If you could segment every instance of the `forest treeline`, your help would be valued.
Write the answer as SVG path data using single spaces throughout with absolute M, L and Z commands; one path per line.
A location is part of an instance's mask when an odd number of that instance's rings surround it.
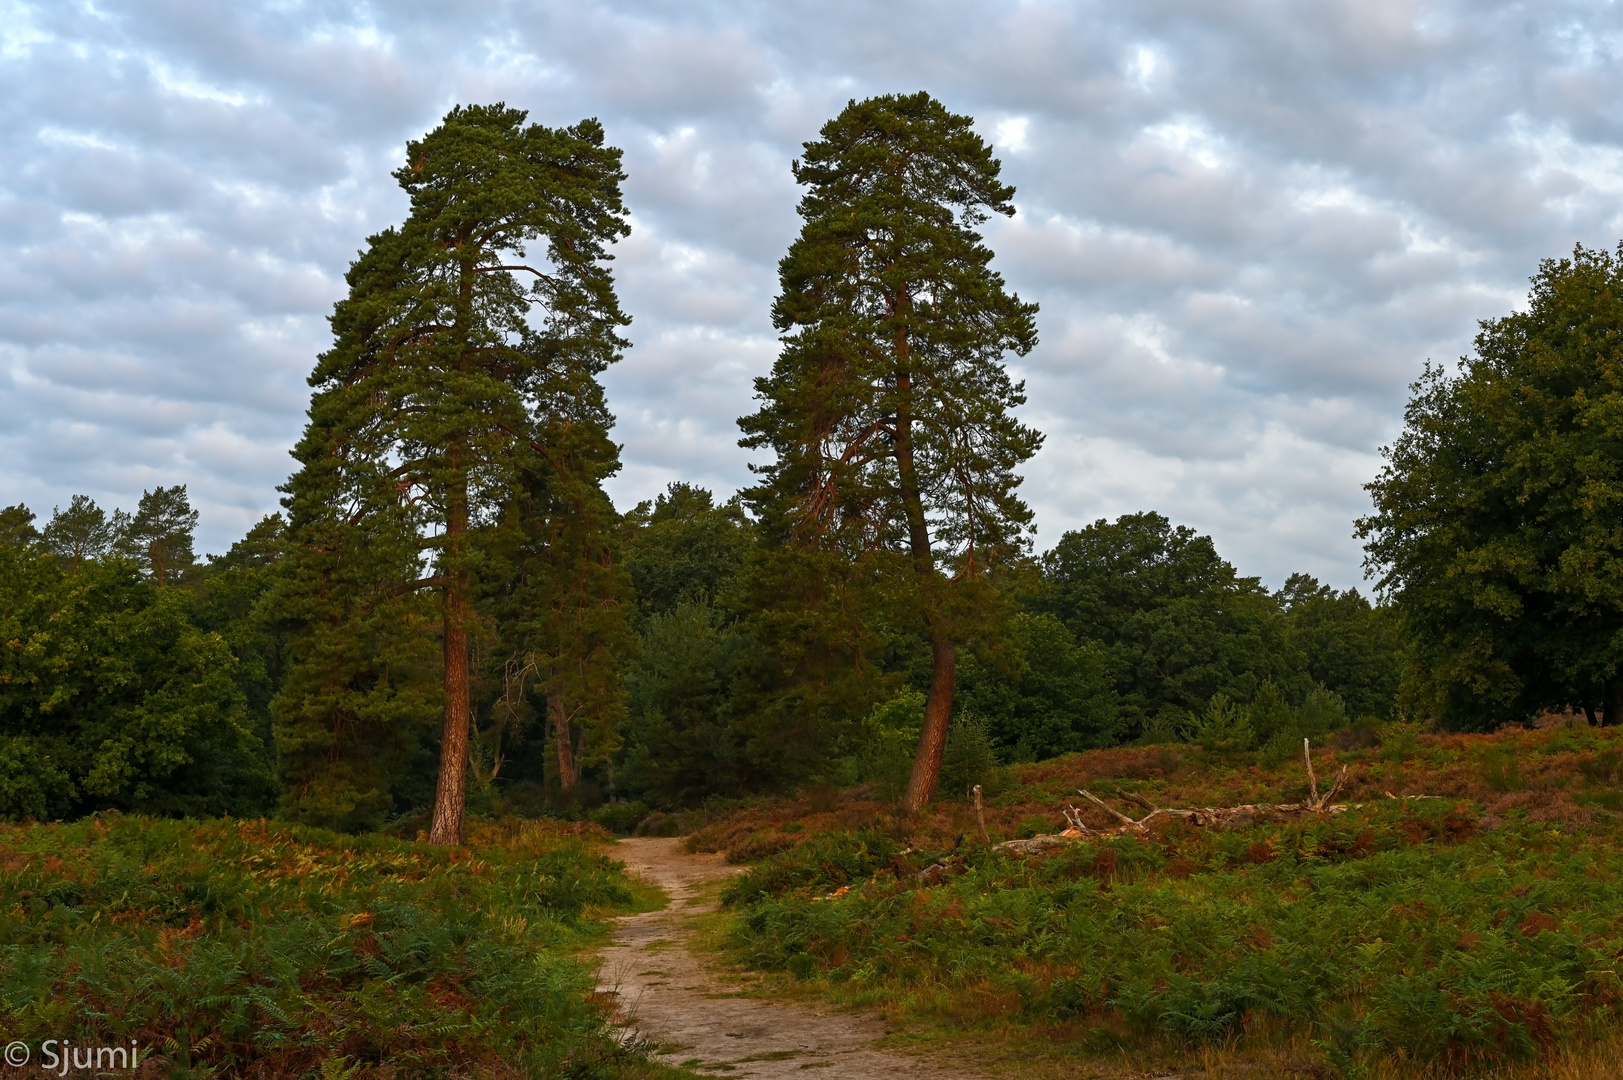
M 1609 724 L 1623 717 L 1623 494 L 1623 265 L 1603 251 L 1542 264 L 1527 311 L 1487 323 L 1457 375 L 1427 367 L 1359 530 L 1384 603 L 1296 574 L 1275 592 L 1222 559 L 1209 538 L 1148 510 L 1066 533 L 1039 554 L 1020 474 L 1044 440 L 1016 416 L 1026 396 L 1003 362 L 1036 346 L 1038 308 L 1006 288 L 979 227 L 1016 211 L 996 157 L 966 118 L 921 92 L 850 103 L 793 162 L 803 228 L 779 264 L 778 357 L 739 424 L 756 482 L 727 500 L 687 483 L 621 514 L 602 489 L 620 464 L 600 375 L 630 347 L 612 273 L 612 247 L 629 232 L 620 156 L 595 120 L 550 129 L 503 105 L 458 107 L 407 151 L 395 177 L 411 200 L 406 220 L 371 237 L 348 271 L 281 506 L 220 557 L 194 557 L 195 516 L 183 486 L 151 490 L 133 512 L 106 512 L 81 495 L 43 521 L 19 504 L 0 514 L 0 815 L 58 819 L 108 807 L 172 814 L 262 814 L 354 831 L 421 814 L 435 843 L 460 843 L 467 809 L 622 806 L 620 817 L 808 783 L 871 783 L 910 813 L 987 766 L 1128 743 L 1185 740 L 1276 757 L 1309 740 L 1402 718 L 1478 730 L 1570 707 Z
M 347 788 L 327 779 L 322 801 L 311 796 L 307 730 L 286 694 L 297 623 L 280 603 L 289 535 L 282 515 L 269 516 L 221 556 L 193 558 L 195 520 L 184 486 L 149 491 L 134 514 L 106 513 L 82 495 L 41 522 L 20 505 L 0 511 L 0 632 L 10 644 L 0 685 L 1 812 L 10 817 L 67 818 L 105 808 L 189 816 L 275 814 L 355 830 L 426 810 L 435 790 L 442 708 L 432 632 L 413 643 L 419 668 L 394 671 L 390 721 L 330 754 Z M 617 641 L 613 708 L 602 725 L 577 733 L 576 776 L 563 778 L 545 682 L 514 679 L 514 658 L 492 642 L 474 665 L 473 808 L 585 809 L 611 798 L 669 809 L 816 780 L 904 784 L 922 718 L 929 643 L 902 611 L 868 622 L 874 645 L 840 694 L 854 703 L 797 730 L 782 722 L 796 689 L 781 677 L 785 636 L 750 605 L 750 591 L 772 559 L 741 499 L 719 502 L 703 488 L 678 483 L 614 520 L 611 541 L 624 629 Z M 1010 572 L 999 632 L 960 664 L 957 738 L 982 739 L 1001 761 L 1035 761 L 1082 749 L 1197 736 L 1215 696 L 1249 712 L 1253 747 L 1390 715 L 1402 655 L 1391 613 L 1299 574 L 1274 593 L 1221 558 L 1209 538 L 1145 512 L 1066 533 L 1051 551 Z M 433 625 L 432 596 L 397 617 L 401 635 Z

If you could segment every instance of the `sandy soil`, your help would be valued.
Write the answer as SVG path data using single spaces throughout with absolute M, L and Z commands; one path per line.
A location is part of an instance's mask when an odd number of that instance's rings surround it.
M 620 841 L 617 853 L 630 872 L 663 888 L 672 900 L 666 910 L 619 918 L 611 945 L 602 952 L 599 991 L 618 994 L 622 1018 L 644 1038 L 657 1042 L 667 1063 L 753 1080 L 793 1077 L 821 1080 L 854 1080 L 916 1074 L 947 1080 L 978 1080 L 980 1075 L 924 1058 L 876 1048 L 874 1043 L 887 1033 L 884 1024 L 875 1018 L 742 997 L 736 980 L 709 967 L 687 947 L 693 916 L 715 910 L 713 883 L 743 869 L 724 865 L 719 856 L 685 854 L 681 839 L 637 838 Z

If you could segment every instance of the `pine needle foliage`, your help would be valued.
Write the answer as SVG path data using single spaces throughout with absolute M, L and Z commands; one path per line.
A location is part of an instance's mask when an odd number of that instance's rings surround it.
M 490 630 L 475 607 L 499 541 L 500 524 L 542 478 L 568 472 L 571 448 L 559 440 L 608 423 L 595 379 L 626 345 L 617 330 L 628 322 L 614 294 L 607 247 L 628 232 L 620 191 L 620 152 L 604 145 L 602 126 L 591 119 L 560 130 L 525 123 L 525 113 L 499 105 L 455 107 L 436 130 L 407 145 L 407 163 L 393 174 L 412 200 L 407 221 L 372 237 L 346 277 L 351 290 L 332 315 L 334 342 L 311 376 L 310 423 L 294 454 L 301 466 L 286 488 L 290 536 L 287 584 L 280 602 L 299 626 L 280 728 L 291 770 L 290 813 L 328 821 L 348 801 L 361 816 L 386 810 L 394 796 L 371 748 L 382 737 L 413 753 L 434 705 L 443 713 L 433 838 L 447 844 L 460 840 L 472 716 L 470 647 Z M 439 672 L 423 644 L 438 636 Z M 419 594 L 436 590 L 437 606 Z
M 740 421 L 746 448 L 771 450 L 776 460 L 757 468 L 763 480 L 747 494 L 771 541 L 839 553 L 827 568 L 872 561 L 876 553 L 896 553 L 910 572 L 933 655 L 926 723 L 907 800 L 917 807 L 932 796 L 952 708 L 955 650 L 969 593 L 999 561 L 1023 550 L 1032 513 L 1016 495 L 1019 466 L 1036 452 L 1042 438 L 1011 415 L 1025 398 L 1002 364 L 1004 353 L 1026 354 L 1036 343 L 1035 307 L 1007 291 L 977 230 L 992 214 L 1013 215 L 1013 189 L 999 181 L 1000 166 L 968 117 L 954 114 L 924 92 L 854 101 L 824 128 L 794 166 L 795 179 L 808 189 L 798 208 L 805 225 L 779 266 L 780 290 L 771 314 L 784 343 L 771 374 L 755 382 L 760 411 Z

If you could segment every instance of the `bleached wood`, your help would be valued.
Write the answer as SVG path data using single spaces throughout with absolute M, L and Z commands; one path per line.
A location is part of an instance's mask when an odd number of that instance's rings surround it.
M 1078 793 L 1129 826 L 1138 824 L 1134 820 L 1111 807 L 1100 799 L 1084 789 L 1079 789 Z

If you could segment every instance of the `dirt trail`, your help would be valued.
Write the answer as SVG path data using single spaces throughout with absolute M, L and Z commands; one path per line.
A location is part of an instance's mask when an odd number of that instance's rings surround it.
M 692 916 L 715 910 L 714 891 L 703 888 L 742 869 L 723 865 L 720 856 L 687 855 L 680 839 L 637 838 L 621 841 L 617 853 L 632 873 L 662 887 L 672 900 L 666 910 L 619 918 L 611 945 L 603 951 L 598 989 L 618 994 L 623 1017 L 644 1037 L 660 1044 L 662 1060 L 700 1070 L 753 1080 L 793 1077 L 821 1080 L 863 1080 L 915 1073 L 945 1080 L 978 1080 L 979 1076 L 923 1058 L 874 1048 L 874 1043 L 886 1033 L 883 1023 L 873 1018 L 735 996 L 740 990 L 734 980 L 709 968 L 687 948 Z

